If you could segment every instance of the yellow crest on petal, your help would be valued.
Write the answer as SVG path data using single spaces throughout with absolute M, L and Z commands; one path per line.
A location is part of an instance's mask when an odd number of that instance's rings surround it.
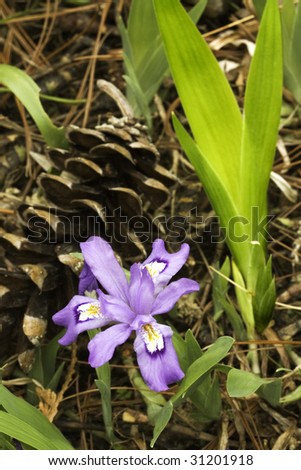
M 151 276 L 153 278 L 157 277 L 165 268 L 167 264 L 167 263 L 164 262 L 154 261 L 149 263 L 144 266 L 147 270 Z
M 78 321 L 84 321 L 92 319 L 101 318 L 103 317 L 102 312 L 101 314 L 100 303 L 96 301 L 95 302 L 87 303 L 81 305 L 77 307 L 77 313 L 79 314 Z
M 155 325 L 151 324 L 146 324 L 141 327 L 142 337 L 148 351 L 148 352 L 153 353 L 157 351 L 161 351 L 164 347 L 164 340 L 162 335 L 158 328 Z

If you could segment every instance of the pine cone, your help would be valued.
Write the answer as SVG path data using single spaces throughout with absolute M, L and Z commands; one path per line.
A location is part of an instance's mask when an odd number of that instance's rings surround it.
M 132 117 L 131 113 L 121 104 L 121 108 L 126 115 L 120 118 L 112 117 L 104 124 L 98 126 L 94 129 L 84 129 L 72 126 L 67 131 L 67 137 L 70 143 L 70 150 L 47 148 L 44 156 L 34 153 L 33 158 L 48 171 L 39 175 L 38 184 L 43 191 L 45 206 L 30 205 L 21 209 L 21 216 L 36 235 L 38 227 L 44 226 L 41 242 L 47 234 L 50 242 L 54 237 L 61 242 L 79 242 L 94 234 L 104 236 L 110 240 L 126 258 L 139 258 L 145 254 L 145 241 L 153 241 L 155 228 L 152 220 L 161 207 L 169 203 L 170 187 L 176 183 L 177 179 L 159 163 L 160 155 L 156 148 L 149 140 L 145 127 Z M 125 103 L 125 98 L 110 85 L 110 91 Z M 108 83 L 102 81 L 105 85 L 107 91 Z
M 61 266 L 57 258 L 55 247 L 48 244 L 36 244 L 28 240 L 26 230 L 22 225 L 16 215 L 20 205 L 20 199 L 12 195 L 0 193 L 1 210 L 0 215 L 0 356 L 5 353 L 13 356 L 17 352 L 20 365 L 26 373 L 31 367 L 34 360 L 34 347 L 40 345 L 46 333 L 49 309 L 53 303 L 53 293 L 61 283 Z

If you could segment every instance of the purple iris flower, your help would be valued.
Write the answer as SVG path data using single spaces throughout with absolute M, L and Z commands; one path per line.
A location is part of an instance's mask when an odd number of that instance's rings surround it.
M 118 262 L 110 245 L 100 237 L 92 237 L 86 242 L 80 244 L 85 262 L 85 270 L 81 276 L 81 292 L 93 290 L 96 286 L 95 278 L 106 293 L 96 288 L 97 298 L 78 295 L 74 296 L 66 307 L 53 316 L 54 323 L 67 327 L 67 333 L 61 338 L 60 343 L 66 345 L 74 341 L 79 333 L 86 330 L 102 327 L 112 323 L 113 325 L 98 333 L 89 343 L 89 362 L 92 367 L 99 367 L 111 359 L 117 346 L 123 344 L 130 336 L 132 332 L 136 333 L 134 348 L 142 376 L 149 387 L 156 391 L 168 390 L 168 385 L 181 379 L 184 375 L 180 367 L 176 353 L 172 343 L 172 329 L 168 326 L 158 323 L 153 316 L 169 312 L 181 296 L 199 290 L 198 282 L 185 278 L 169 283 L 172 277 L 179 271 L 186 261 L 189 253 L 189 245 L 183 244 L 178 252 L 171 254 L 166 251 L 163 241 L 159 239 L 154 242 L 151 254 L 143 263 L 134 263 L 130 270 L 130 281 L 128 282 L 124 272 Z

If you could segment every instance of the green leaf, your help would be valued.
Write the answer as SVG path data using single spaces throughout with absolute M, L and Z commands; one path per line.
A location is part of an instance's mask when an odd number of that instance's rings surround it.
M 260 297 L 256 295 L 258 298 L 258 303 L 257 301 L 258 307 L 255 309 L 254 307 L 254 315 L 256 328 L 258 332 L 262 332 L 268 325 L 272 317 L 275 305 L 276 295 L 275 279 L 272 279 L 271 283 L 264 294 Z
M 215 343 L 209 347 L 204 354 L 190 365 L 182 382 L 176 394 L 172 397 L 171 401 L 175 404 L 178 400 L 182 400 L 185 396 L 188 390 L 207 372 L 213 367 L 221 361 L 228 353 L 232 346 L 234 342 L 233 338 L 226 336 L 224 336 L 217 339 Z
M 290 60 L 293 65 L 294 63 L 295 75 L 298 80 L 300 86 L 301 68 L 301 50 L 300 46 L 301 42 L 301 11 L 300 0 L 296 5 L 293 29 L 292 33 L 291 54 Z
M 219 419 L 222 405 L 221 398 L 221 392 L 220 392 L 218 376 L 213 372 L 213 377 L 211 377 L 212 373 L 209 372 L 205 378 L 195 391 L 191 394 L 189 398 L 200 413 L 199 420 L 202 422 L 206 422 Z
M 267 190 L 275 152 L 282 100 L 282 47 L 280 18 L 277 0 L 268 0 L 261 22 L 256 42 L 255 54 L 252 60 L 248 76 L 245 96 L 243 124 L 242 145 L 240 164 L 240 180 L 243 184 L 243 189 L 240 193 L 240 205 L 241 213 L 251 221 L 253 208 L 258 206 L 259 214 L 259 222 L 267 215 Z M 253 223 L 245 227 L 250 229 L 251 240 L 257 240 L 265 247 L 267 243 L 261 235 L 253 232 L 257 224 Z
M 58 333 L 47 345 L 43 346 L 41 351 L 42 353 L 42 360 L 44 372 L 44 384 L 43 382 L 44 387 L 49 388 L 49 384 L 52 380 L 57 371 L 56 370 L 56 366 L 57 354 L 61 345 L 57 341 L 63 336 L 63 332 Z M 57 388 L 50 387 L 54 392 Z
M 62 362 L 54 373 L 52 377 L 48 383 L 46 383 L 46 387 L 44 388 L 50 389 L 54 391 L 56 391 L 65 366 L 65 362 Z
M 128 33 L 133 55 L 134 62 L 136 70 L 140 63 L 145 62 L 145 55 L 156 38 L 159 34 L 159 31 L 154 13 L 154 9 L 152 0 L 136 0 L 132 0 L 130 10 L 128 21 Z
M 227 278 L 231 278 L 230 277 L 231 266 L 229 257 L 226 258 L 220 269 L 219 266 L 219 262 L 216 267 L 218 271 L 213 273 L 212 295 L 213 299 L 214 309 L 214 320 L 217 321 L 224 310 L 221 304 L 220 299 L 225 297 L 227 293 L 229 284 Z
M 296 7 L 293 0 L 283 0 L 282 8 L 280 9 L 282 26 L 283 51 L 284 69 L 284 81 L 285 85 L 293 94 L 296 100 L 300 105 L 301 101 L 301 87 L 297 69 L 299 65 L 298 61 L 293 60 L 300 52 L 300 27 L 297 26 L 298 22 L 297 17 L 300 18 L 301 9 L 299 5 Z
M 16 450 L 16 448 L 11 442 L 11 441 L 5 434 L 1 433 L 0 434 L 0 450 Z
M 195 361 L 190 365 L 182 382 L 177 392 L 162 409 L 157 416 L 156 424 L 154 429 L 153 436 L 151 443 L 151 447 L 153 447 L 157 439 L 168 423 L 173 411 L 173 407 L 180 402 L 187 396 L 194 391 L 196 387 L 200 384 L 200 379 L 222 360 L 227 354 L 233 345 L 234 339 L 230 337 L 225 336 L 217 339 L 218 340 Z
M 36 83 L 23 71 L 13 66 L 5 64 L 0 64 L 0 83 L 9 89 L 21 102 L 32 117 L 48 145 L 53 147 L 68 148 L 68 143 L 65 137 L 65 132 L 63 128 L 56 128 L 42 107 L 40 100 L 40 89 Z
M 267 401 L 270 405 L 275 407 L 279 405 L 280 401 L 282 386 L 281 380 L 280 379 L 276 379 L 265 383 L 260 386 L 256 393 L 261 397 Z
M 179 1 L 173 0 L 154 0 L 155 9 L 159 27 L 163 40 L 167 57 L 179 96 L 195 140 L 199 147 L 201 153 L 211 165 L 215 173 L 219 173 L 227 191 L 237 200 L 240 188 L 238 180 L 239 170 L 239 160 L 241 141 L 242 117 L 234 95 L 229 84 L 209 47 Z
M 225 228 L 225 233 L 227 242 L 232 254 L 240 268 L 246 272 L 250 247 L 246 235 L 244 234 L 245 226 L 239 221 L 238 212 L 236 205 L 236 201 L 231 193 L 227 189 L 224 184 L 223 174 L 215 170 L 212 165 L 212 162 L 203 155 L 199 147 L 194 141 L 175 116 L 173 116 L 173 122 L 176 133 L 180 143 L 195 169 L 197 174 L 202 182 L 208 197 L 215 211 L 220 217 L 220 226 Z M 234 225 L 230 225 L 228 221 L 236 221 Z M 235 228 L 235 233 L 232 232 Z
M 255 327 L 255 322 L 253 309 L 253 305 L 252 292 L 247 290 L 247 286 L 246 285 L 243 277 L 235 262 L 233 260 L 232 264 L 232 268 L 233 278 L 236 284 L 235 291 L 238 302 L 240 308 L 240 312 L 243 318 L 245 324 L 247 328 L 248 336 L 253 338 Z
M 243 341 L 247 340 L 247 336 L 245 328 L 241 317 L 232 303 L 228 300 L 221 294 L 220 293 L 219 302 L 220 304 L 224 310 L 231 325 L 235 333 L 236 339 Z
M 188 364 L 190 365 L 191 364 L 201 356 L 203 355 L 203 352 L 198 342 L 193 334 L 191 330 L 187 330 L 185 336 L 186 352 L 188 360 Z
M 15 396 L 11 393 L 0 383 L 0 405 L 4 408 L 6 412 L 0 412 L 0 431 L 13 437 L 37 449 L 73 450 L 71 445 L 64 437 L 55 425 L 49 422 L 45 416 L 38 410 L 22 399 Z
M 6 412 L 0 411 L 0 431 L 38 450 L 58 450 L 59 448 L 50 440 L 46 436 L 39 432 L 33 427 L 29 424 L 25 422 L 14 416 L 10 415 Z
M 246 280 L 248 288 L 254 296 L 256 291 L 258 283 L 258 274 L 262 272 L 265 268 L 266 263 L 265 256 L 265 252 L 259 242 L 251 242 L 251 247 L 249 264 L 247 274 Z
M 256 13 L 259 18 L 262 16 L 266 2 L 268 0 L 253 0 L 254 8 L 255 6 Z
M 190 17 L 193 21 L 196 24 L 202 15 L 207 5 L 208 1 L 209 0 L 199 0 L 189 11 L 189 15 Z
M 280 396 L 281 388 L 281 379 L 264 379 L 250 372 L 239 370 L 234 368 L 229 371 L 227 381 L 227 389 L 229 396 L 238 398 L 245 397 L 252 394 L 257 392 L 271 404 L 274 406 L 278 404 Z
M 153 431 L 153 437 L 150 444 L 150 447 L 153 447 L 158 438 L 163 431 L 167 425 L 172 415 L 173 411 L 173 405 L 171 401 L 169 401 L 162 409 L 158 415 L 157 414 L 156 424 Z

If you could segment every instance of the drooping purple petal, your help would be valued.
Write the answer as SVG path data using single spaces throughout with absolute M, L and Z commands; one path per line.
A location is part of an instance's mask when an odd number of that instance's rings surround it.
M 98 287 L 98 282 L 87 263 L 85 262 L 82 270 L 79 277 L 79 282 L 78 291 L 80 295 L 83 295 L 86 291 L 91 292 L 97 289 Z
M 139 265 L 136 263 L 131 266 L 130 272 L 131 274 L 128 294 L 129 304 L 132 310 L 138 315 L 148 315 L 151 311 L 154 300 L 154 293 L 155 287 L 152 279 L 150 275 L 146 269 L 141 270 Z
M 54 315 L 52 318 L 55 324 L 65 327 L 67 330 L 64 336 L 58 342 L 63 345 L 68 345 L 75 341 L 79 333 L 92 329 L 101 327 L 109 323 L 112 320 L 107 316 L 103 315 L 101 306 L 99 300 L 85 296 L 75 295 L 68 304 L 68 305 Z
M 198 291 L 200 287 L 197 282 L 186 278 L 182 278 L 177 281 L 172 282 L 159 293 L 154 301 L 151 313 L 153 315 L 168 313 L 175 305 L 181 296 L 188 294 L 195 291 Z
M 188 244 L 184 243 L 178 252 L 174 253 L 169 253 L 165 248 L 164 242 L 161 238 L 154 241 L 152 247 L 152 251 L 148 258 L 141 264 L 141 267 L 148 270 L 152 277 L 156 288 L 156 293 L 160 291 L 160 289 L 167 285 L 170 280 L 182 267 L 185 263 L 188 257 L 190 249 Z
M 90 237 L 87 241 L 80 244 L 85 261 L 88 265 L 94 275 L 106 291 L 110 294 L 125 301 L 127 300 L 128 285 L 125 274 L 118 262 L 110 245 L 104 239 L 94 236 L 96 237 Z
M 167 390 L 169 385 L 182 379 L 184 374 L 180 367 L 179 363 L 172 341 L 172 330 L 167 326 L 157 324 L 157 327 L 162 334 L 164 345 L 158 341 L 158 350 L 151 353 L 147 348 L 143 331 L 139 330 L 135 339 L 134 346 L 137 356 L 137 361 L 143 378 L 147 385 L 153 390 L 158 392 Z
M 90 353 L 88 361 L 92 367 L 100 367 L 111 359 L 117 346 L 123 344 L 129 337 L 132 331 L 129 325 L 123 324 L 114 325 L 99 333 L 89 342 L 88 347 Z

